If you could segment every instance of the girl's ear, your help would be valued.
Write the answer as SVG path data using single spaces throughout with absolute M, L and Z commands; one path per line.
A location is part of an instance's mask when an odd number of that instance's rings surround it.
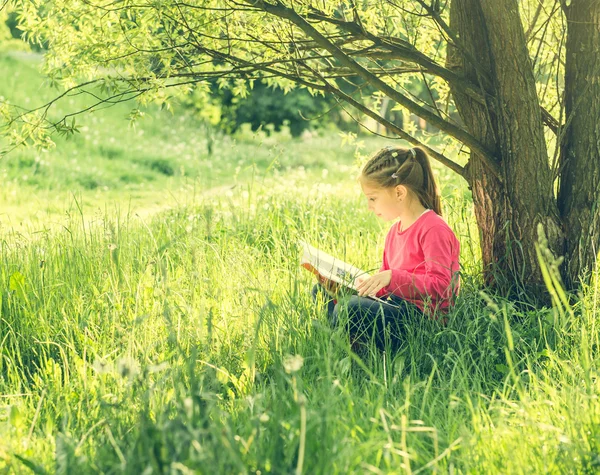
M 397 185 L 394 190 L 396 198 L 399 200 L 403 200 L 406 196 L 407 190 L 405 186 L 401 185 Z

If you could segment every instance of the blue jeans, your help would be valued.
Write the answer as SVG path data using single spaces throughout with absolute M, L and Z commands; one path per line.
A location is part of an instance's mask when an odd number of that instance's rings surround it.
M 384 348 L 387 340 L 393 348 L 397 348 L 401 341 L 408 318 L 423 317 L 421 310 L 415 305 L 395 295 L 391 294 L 387 299 L 387 304 L 368 297 L 361 297 L 353 294 L 347 301 L 335 303 L 326 291 L 320 284 L 316 284 L 312 290 L 313 297 L 317 302 L 321 297 L 325 303 L 331 325 L 337 327 L 347 322 L 347 326 L 353 346 L 358 343 L 366 343 L 373 338 L 378 348 Z

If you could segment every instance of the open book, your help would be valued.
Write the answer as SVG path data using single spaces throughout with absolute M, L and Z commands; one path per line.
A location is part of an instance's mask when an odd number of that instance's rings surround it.
M 303 252 L 300 265 L 314 274 L 315 274 L 320 281 L 332 281 L 356 292 L 357 278 L 365 279 L 370 277 L 369 273 L 330 255 L 310 245 L 303 241 L 298 242 L 302 246 Z M 382 302 L 384 301 L 374 296 L 369 297 Z
M 303 250 L 300 265 L 311 272 L 316 275 L 320 282 L 327 281 L 332 281 L 356 292 L 357 279 L 360 278 L 366 279 L 370 277 L 369 273 L 332 256 L 303 241 L 299 241 Z M 380 302 L 389 304 L 390 303 L 372 295 L 368 297 Z
M 335 282 L 356 291 L 357 277 L 369 278 L 369 274 L 362 270 L 338 259 L 310 245 L 303 241 L 300 241 L 303 251 L 300 265 L 319 277 Z

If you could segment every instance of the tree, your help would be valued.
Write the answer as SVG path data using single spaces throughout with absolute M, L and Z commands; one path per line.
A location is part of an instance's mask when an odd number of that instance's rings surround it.
M 329 95 L 372 118 L 409 143 L 425 147 L 432 157 L 464 178 L 471 189 L 479 228 L 486 283 L 498 285 L 507 281 L 538 294 L 543 280 L 535 248 L 538 226 L 543 227 L 552 254 L 566 257 L 560 271 L 568 288 L 575 288 L 588 277 L 595 263 L 600 227 L 600 2 L 593 0 L 319 0 L 80 0 L 14 0 L 11 5 L 19 11 L 20 27 L 30 41 L 48 43 L 46 72 L 51 79 L 67 88 L 66 94 L 84 91 L 100 83 L 105 94 L 97 103 L 135 98 L 166 100 L 168 88 L 183 90 L 216 78 L 221 86 L 241 95 L 255 78 L 286 90 L 299 86 L 315 94 Z M 426 120 L 448 139 L 458 141 L 470 155 L 466 167 L 459 164 L 380 115 L 378 102 L 384 99 Z M 4 112 L 15 141 L 40 140 L 40 131 L 6 106 Z M 66 119 L 51 121 L 51 103 L 34 112 L 42 129 L 69 129 Z M 426 101 L 406 88 L 418 79 L 428 93 Z M 373 89 L 375 101 L 364 101 L 365 86 Z M 459 110 L 460 122 L 449 112 Z
M 335 103 L 332 98 L 312 95 L 305 90 L 295 89 L 285 94 L 281 91 L 269 88 L 260 81 L 255 81 L 252 89 L 245 98 L 235 97 L 229 89 L 218 88 L 215 80 L 211 90 L 211 100 L 218 106 L 220 113 L 219 128 L 226 133 L 234 133 L 242 124 L 246 123 L 251 125 L 252 130 L 257 130 L 261 127 L 273 126 L 273 131 L 280 131 L 282 126 L 287 125 L 293 137 L 297 137 L 305 130 L 311 127 L 315 128 L 328 122 L 339 122 L 339 114 L 332 114 Z M 192 104 L 195 109 L 201 113 L 207 104 L 203 101 L 185 101 Z M 318 117 L 312 120 L 306 118 Z

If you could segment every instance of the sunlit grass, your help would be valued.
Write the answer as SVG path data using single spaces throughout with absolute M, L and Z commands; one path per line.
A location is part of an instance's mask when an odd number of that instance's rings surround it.
M 136 213 L 146 216 L 162 208 L 190 203 L 190 196 L 199 196 L 209 190 L 222 186 L 248 182 L 257 170 L 285 171 L 291 167 L 304 167 L 316 177 L 323 178 L 323 170 L 327 170 L 325 178 L 330 182 L 343 178 L 353 158 L 354 146 L 342 144 L 340 138 L 334 133 L 293 140 L 281 133 L 271 137 L 244 129 L 234 137 L 225 136 L 209 128 L 176 103 L 173 112 L 151 106 L 144 108 L 145 116 L 132 125 L 127 118 L 134 104 L 128 103 L 101 109 L 77 117 L 80 132 L 68 138 L 55 136 L 56 148 L 44 150 L 18 148 L 0 160 L 0 229 L 16 229 L 20 231 L 47 227 L 49 223 L 63 223 L 66 213 L 82 211 L 87 220 L 107 212 Z M 39 107 L 56 96 L 60 91 L 50 88 L 48 82 L 39 74 L 40 58 L 34 55 L 5 53 L 0 55 L 0 68 L 3 72 L 3 79 L 0 83 L 0 97 L 22 107 Z M 65 97 L 51 113 L 51 117 L 60 117 L 60 113 L 80 109 L 88 105 L 90 97 L 85 94 Z M 366 140 L 373 149 L 383 140 Z M 11 147 L 0 137 L 0 150 Z M 339 163 L 346 167 L 339 171 Z
M 193 131 L 196 123 L 156 117 L 139 136 L 122 127 L 122 118 L 115 112 L 73 140 L 36 159 L 38 151 L 24 150 L 1 164 L 0 267 L 0 473 L 290 473 L 302 469 L 303 473 L 595 473 L 600 463 L 600 411 L 598 401 L 598 278 L 571 307 L 537 308 L 481 292 L 479 238 L 467 187 L 442 167 L 434 167 L 442 189 L 444 215 L 461 241 L 462 291 L 445 327 L 434 321 L 413 321 L 399 351 L 351 353 L 344 330 L 331 328 L 323 311 L 310 298 L 313 277 L 298 266 L 298 239 L 303 239 L 367 270 L 379 267 L 387 225 L 368 213 L 356 177 L 354 150 L 333 134 L 302 141 L 218 138 L 211 158 Z M 380 139 L 365 139 L 365 154 L 387 143 Z
M 5 466 L 23 467 L 16 454 L 47 469 L 66 473 L 75 466 L 82 473 L 113 470 L 130 473 L 196 470 L 202 473 L 289 472 L 298 468 L 300 443 L 305 447 L 302 462 L 305 473 L 430 471 L 563 473 L 575 467 L 592 472 L 596 464 L 598 411 L 596 369 L 597 335 L 593 294 L 577 309 L 565 330 L 553 326 L 552 310 L 526 311 L 496 295 L 489 302 L 479 297 L 477 279 L 465 273 L 463 291 L 446 327 L 432 321 L 414 321 L 398 354 L 372 352 L 359 358 L 351 353 L 343 331 L 330 329 L 325 316 L 310 299 L 311 276 L 298 267 L 297 239 L 307 239 L 365 268 L 377 266 L 386 227 L 369 215 L 353 180 L 328 185 L 316 184 L 305 171 L 290 171 L 285 175 L 261 174 L 227 194 L 163 213 L 148 220 L 107 215 L 91 226 L 74 217 L 64 230 L 31 237 L 6 236 L 2 246 L 2 387 L 3 420 L 0 424 Z M 470 204 L 461 194 L 444 196 L 449 223 L 466 238 L 471 228 Z M 466 267 L 477 268 L 470 246 L 463 246 L 461 258 Z

